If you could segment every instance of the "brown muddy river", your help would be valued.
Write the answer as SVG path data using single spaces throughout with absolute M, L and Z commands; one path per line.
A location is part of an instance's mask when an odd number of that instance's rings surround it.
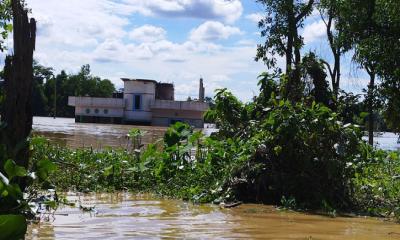
M 163 136 L 167 128 L 162 127 L 140 126 L 125 125 L 103 124 L 81 123 L 75 123 L 73 118 L 56 118 L 56 119 L 45 117 L 34 117 L 33 122 L 33 130 L 35 134 L 41 135 L 49 139 L 53 143 L 73 148 L 92 147 L 96 149 L 101 149 L 105 147 L 125 147 L 127 143 L 126 136 L 131 128 L 137 128 L 145 131 L 145 135 L 142 140 L 144 144 L 153 143 Z
M 60 208 L 49 222 L 30 225 L 26 239 L 314 239 L 400 239 L 400 224 L 372 218 L 331 218 L 323 216 L 280 211 L 271 206 L 245 204 L 233 209 L 222 209 L 218 206 L 212 205 L 194 205 L 183 201 L 160 199 L 146 195 L 137 196 L 126 193 L 81 195 L 70 193 L 67 199 L 76 203 L 76 207 L 66 207 Z M 75 124 L 73 119 L 53 118 L 35 118 L 33 127 L 36 134 L 43 135 L 55 143 L 74 148 L 89 147 L 100 149 L 106 146 L 117 147 L 127 146 L 125 136 L 131 128 L 135 127 L 147 131 L 142 143 L 147 144 L 161 138 L 166 129 L 159 127 L 146 127 L 94 124 Z M 84 206 L 95 206 L 95 212 L 82 212 L 79 208 L 80 203 Z
M 291 212 L 279 211 L 270 206 L 245 204 L 232 209 L 223 209 L 214 205 L 194 205 L 190 203 L 174 200 L 157 199 L 147 195 L 131 195 L 127 193 L 116 193 L 114 194 L 105 194 L 89 195 L 69 194 L 68 199 L 76 203 L 76 208 L 67 207 L 59 209 L 51 221 L 35 225 L 31 225 L 28 231 L 27 239 L 314 239 L 400 239 L 400 225 L 371 218 L 332 218 L 315 215 L 309 215 Z M 95 206 L 95 212 L 82 212 L 79 208 L 79 204 L 86 206 Z
M 47 117 L 34 117 L 33 122 L 33 133 L 39 135 L 46 137 L 53 143 L 73 148 L 92 147 L 96 149 L 101 149 L 105 147 L 126 147 L 127 143 L 127 139 L 126 136 L 131 128 L 137 128 L 145 132 L 145 134 L 142 139 L 142 143 L 146 145 L 155 142 L 159 139 L 162 138 L 167 128 L 165 127 L 142 126 L 107 124 L 75 123 L 73 118 L 57 118 L 55 119 Z M 202 131 L 206 134 L 210 133 L 215 130 L 211 128 L 206 128 Z

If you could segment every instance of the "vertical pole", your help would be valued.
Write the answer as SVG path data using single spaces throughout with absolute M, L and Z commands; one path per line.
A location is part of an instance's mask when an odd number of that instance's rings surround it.
M 374 98 L 375 78 L 375 72 L 373 71 L 368 71 L 368 72 L 370 76 L 370 82 L 368 88 L 368 102 L 369 120 L 368 129 L 369 143 L 372 147 L 374 144 L 374 120 Z
M 57 107 L 57 78 L 54 78 L 54 85 L 55 83 L 54 90 L 54 114 L 53 112 L 54 116 L 53 114 L 54 119 L 56 119 Z

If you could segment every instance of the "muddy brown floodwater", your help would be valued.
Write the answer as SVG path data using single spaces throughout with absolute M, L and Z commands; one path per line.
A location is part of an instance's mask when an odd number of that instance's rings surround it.
M 55 119 L 47 117 L 34 117 L 33 122 L 33 130 L 34 134 L 43 136 L 49 139 L 53 143 L 72 148 L 92 147 L 96 149 L 101 149 L 105 147 L 111 147 L 115 148 L 127 146 L 127 140 L 126 136 L 131 128 L 137 128 L 145 132 L 141 142 L 146 145 L 150 143 L 153 143 L 162 138 L 167 128 L 165 127 L 143 126 L 108 124 L 76 123 L 73 118 L 57 118 Z M 212 128 L 206 128 L 202 131 L 207 135 L 216 130 Z
M 126 193 L 81 195 L 77 193 L 68 193 L 67 198 L 71 201 L 76 203 L 76 207 L 66 207 L 60 208 L 49 222 L 30 225 L 26 238 L 31 239 L 197 239 L 345 239 L 369 239 L 373 240 L 384 239 L 400 239 L 400 224 L 372 218 L 332 218 L 316 215 L 279 211 L 271 206 L 245 204 L 233 209 L 222 209 L 214 205 L 194 205 L 183 201 L 160 199 L 147 195 L 132 195 Z M 93 124 L 75 124 L 74 119 L 52 118 L 35 118 L 33 127 L 36 134 L 43 135 L 55 143 L 74 148 L 89 147 L 100 149 L 106 146 L 117 147 L 127 146 L 125 136 L 133 126 Z M 147 144 L 155 141 L 162 137 L 167 128 L 153 127 L 136 127 L 147 132 L 142 143 Z M 79 208 L 80 203 L 84 206 L 95 206 L 96 212 L 82 212 Z
M 107 124 L 77 123 L 74 122 L 74 119 L 68 118 L 56 118 L 56 119 L 45 117 L 34 117 L 33 122 L 33 128 L 34 134 L 40 135 L 47 138 L 52 142 L 64 146 L 73 148 L 92 147 L 96 149 L 101 149 L 105 147 L 125 147 L 127 143 L 126 136 L 131 128 L 137 128 L 146 132 L 142 140 L 144 145 L 145 144 L 153 143 L 163 136 L 167 128 L 162 127 L 142 126 Z
M 270 206 L 245 204 L 232 209 L 222 209 L 214 205 L 194 205 L 183 201 L 159 199 L 148 195 L 131 195 L 127 193 L 103 194 L 86 194 L 68 193 L 68 199 L 76 203 L 76 207 L 65 207 L 58 210 L 51 221 L 38 224 L 30 225 L 27 235 L 27 239 L 314 239 L 369 239 L 373 240 L 384 239 L 400 239 L 400 225 L 371 218 L 332 218 L 315 215 L 309 215 L 291 212 L 279 211 Z M 79 208 L 80 203 L 84 206 L 95 206 L 95 212 L 82 212 Z

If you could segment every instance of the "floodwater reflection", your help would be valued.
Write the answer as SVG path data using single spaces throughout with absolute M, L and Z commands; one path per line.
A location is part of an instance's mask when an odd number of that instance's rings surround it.
M 331 239 L 400 239 L 400 225 L 370 218 L 331 218 L 321 216 L 279 211 L 270 206 L 245 204 L 233 209 L 222 209 L 214 205 L 195 205 L 182 201 L 166 199 L 158 199 L 150 195 L 132 195 L 128 193 L 102 194 L 80 194 L 68 193 L 68 199 L 76 203 L 76 207 L 64 207 L 58 210 L 54 222 L 30 225 L 26 239 L 180 239 Z M 95 206 L 96 213 L 82 212 L 78 207 L 80 203 L 86 206 Z

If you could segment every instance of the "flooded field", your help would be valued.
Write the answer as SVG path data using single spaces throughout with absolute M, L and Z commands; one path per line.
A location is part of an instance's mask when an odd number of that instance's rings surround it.
M 59 209 L 51 221 L 35 225 L 31 225 L 28 231 L 27 239 L 372 239 L 400 239 L 400 225 L 371 218 L 331 218 L 322 216 L 302 214 L 277 210 L 270 206 L 245 204 L 233 209 L 222 209 L 215 205 L 195 205 L 181 201 L 156 199 L 150 196 L 144 195 L 137 196 L 126 193 L 117 193 L 113 194 L 98 194 L 89 195 L 69 194 L 68 199 L 76 203 L 76 208 L 67 207 Z M 82 212 L 79 208 L 80 204 L 87 206 L 95 206 L 95 210 L 91 212 Z

